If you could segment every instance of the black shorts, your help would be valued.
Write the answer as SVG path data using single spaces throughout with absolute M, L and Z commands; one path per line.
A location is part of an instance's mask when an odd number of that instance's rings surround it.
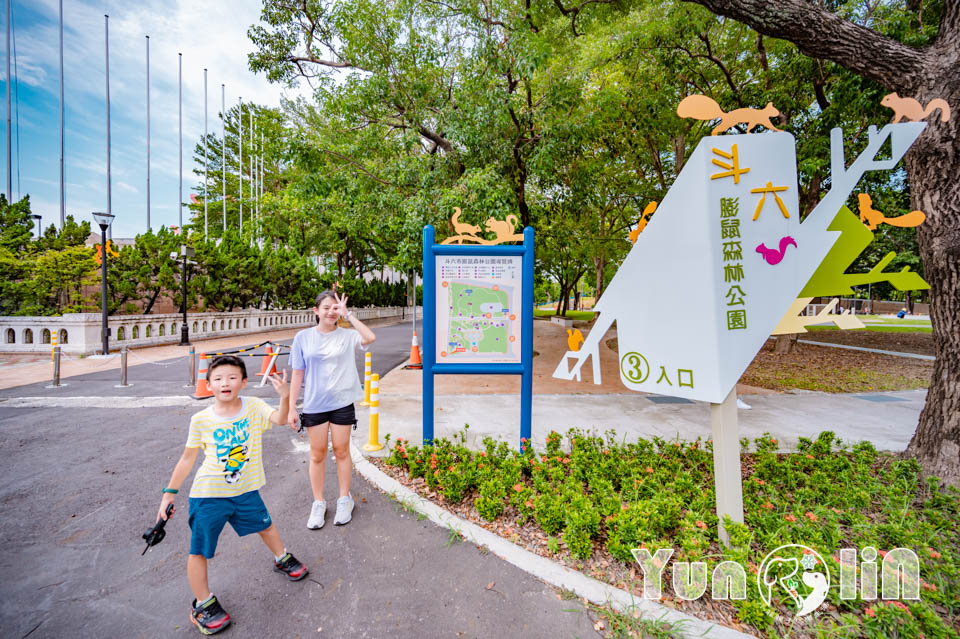
M 352 425 L 356 430 L 357 420 L 354 405 L 350 404 L 335 410 L 317 413 L 301 413 L 300 417 L 301 421 L 301 429 L 323 424 L 329 422 L 335 425 Z

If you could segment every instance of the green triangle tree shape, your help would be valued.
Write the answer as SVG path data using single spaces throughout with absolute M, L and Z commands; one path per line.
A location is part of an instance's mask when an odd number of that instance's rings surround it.
M 907 266 L 897 272 L 885 272 L 884 270 L 896 256 L 896 252 L 889 252 L 870 271 L 863 273 L 846 273 L 847 270 L 874 238 L 873 234 L 848 207 L 843 206 L 828 227 L 828 231 L 838 231 L 842 233 L 801 292 L 799 297 L 814 297 L 853 294 L 853 286 L 886 281 L 899 290 L 918 290 L 930 288 L 929 284 Z

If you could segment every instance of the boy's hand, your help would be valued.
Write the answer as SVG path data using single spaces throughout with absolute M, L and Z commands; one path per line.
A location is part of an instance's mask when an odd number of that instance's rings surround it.
M 285 400 L 289 395 L 290 390 L 287 381 L 287 370 L 283 369 L 281 377 L 275 374 L 269 376 L 268 378 L 276 392 Z
M 170 493 L 164 493 L 162 497 L 161 503 L 158 512 L 157 517 L 158 521 L 161 520 L 167 520 L 166 510 L 168 505 L 174 502 L 175 495 Z M 175 512 L 175 505 L 174 509 L 171 513 L 171 517 Z
M 299 420 L 299 416 L 295 409 L 291 409 L 288 414 L 287 420 L 287 424 L 295 431 L 299 430 L 299 426 L 298 422 Z

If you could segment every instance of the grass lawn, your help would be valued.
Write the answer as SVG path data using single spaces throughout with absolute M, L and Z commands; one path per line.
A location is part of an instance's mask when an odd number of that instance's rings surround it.
M 878 332 L 927 333 L 932 333 L 932 328 L 929 322 L 908 326 L 903 326 L 880 324 L 867 324 L 865 329 L 846 329 L 853 331 L 860 331 L 864 330 Z M 822 326 L 807 326 L 807 331 L 818 331 L 841 330 L 834 325 L 826 325 Z
M 545 450 L 511 450 L 507 444 L 484 439 L 484 451 L 467 450 L 465 433 L 421 448 L 402 440 L 392 444 L 390 457 L 372 461 L 407 486 L 449 510 L 537 553 L 642 597 L 643 573 L 631 549 L 674 549 L 665 562 L 662 603 L 695 616 L 766 637 L 957 638 L 960 625 L 960 490 L 939 488 L 937 480 L 922 481 L 918 462 L 879 452 L 865 441 L 850 447 L 838 443 L 832 432 L 823 432 L 814 440 L 802 438 L 796 452 L 783 455 L 769 435 L 743 443 L 742 467 L 744 524 L 727 523 L 732 545 L 724 547 L 718 541 L 711 442 L 647 440 L 624 442 L 611 432 L 602 438 L 571 429 L 565 437 L 550 432 Z M 775 588 L 771 607 L 761 599 L 756 575 L 767 554 L 786 544 L 801 544 L 817 551 L 809 571 L 829 568 L 832 586 L 815 614 L 797 618 L 797 606 L 785 590 Z M 912 581 L 920 599 L 876 599 L 857 589 L 853 599 L 839 598 L 840 549 L 877 550 L 878 577 L 884 571 L 883 558 L 895 548 L 901 558 L 915 552 L 919 567 L 919 580 Z M 713 598 L 710 587 L 699 597 L 680 597 L 671 578 L 677 562 L 706 562 L 708 575 L 723 560 L 742 565 L 747 585 L 744 599 Z M 676 629 L 642 617 L 594 607 L 603 618 L 607 637 L 675 637 Z M 811 593 L 813 584 L 781 575 L 801 598 Z M 801 559 L 799 551 L 780 551 L 784 558 Z
M 575 320 L 589 321 L 593 320 L 595 313 L 591 311 L 579 311 L 569 310 L 565 313 L 564 317 Z M 551 310 L 544 310 L 534 309 L 534 317 L 545 317 L 549 318 L 557 314 Z

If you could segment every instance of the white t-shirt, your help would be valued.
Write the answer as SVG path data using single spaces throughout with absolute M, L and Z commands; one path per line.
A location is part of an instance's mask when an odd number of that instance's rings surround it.
M 339 409 L 362 399 L 363 395 L 355 360 L 355 349 L 367 350 L 358 331 L 338 327 L 334 331 L 323 333 L 313 327 L 298 332 L 294 339 L 289 360 L 292 370 L 305 370 L 303 389 L 303 413 L 318 413 Z

